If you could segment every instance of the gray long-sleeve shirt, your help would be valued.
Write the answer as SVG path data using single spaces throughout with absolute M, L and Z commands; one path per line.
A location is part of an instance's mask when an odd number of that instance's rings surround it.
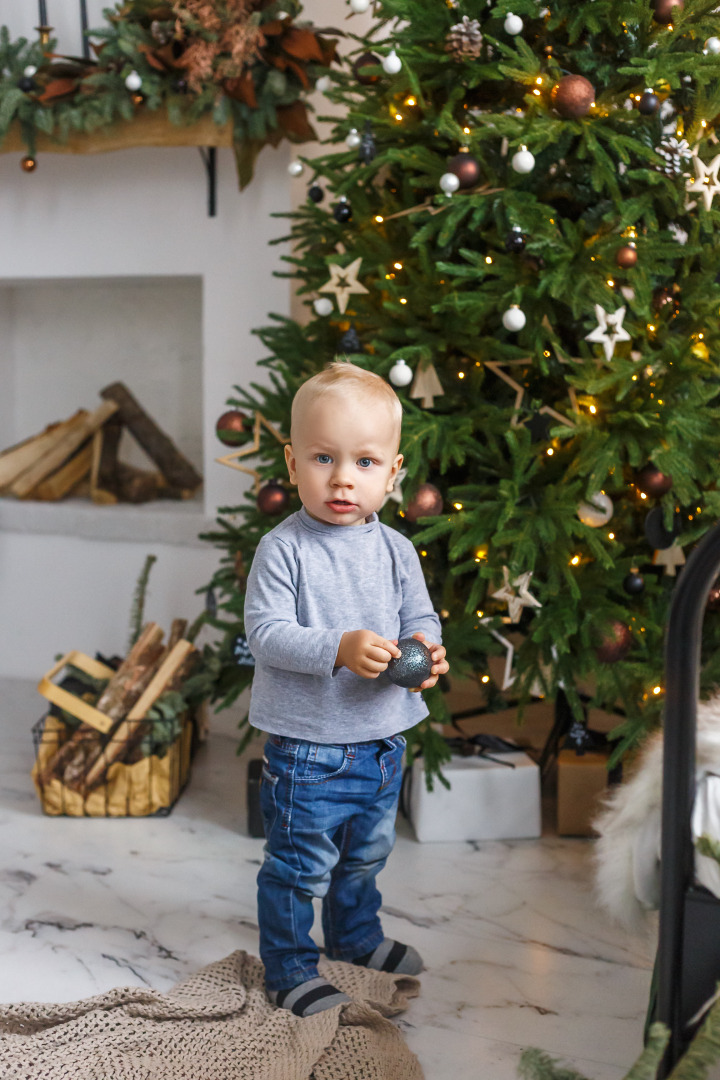
M 385 672 L 370 680 L 334 665 L 343 632 L 370 629 L 389 640 L 423 632 L 427 643 L 441 643 L 440 623 L 431 603 L 416 550 L 409 539 L 379 521 L 377 514 L 356 526 L 333 526 L 316 520 L 302 507 L 260 540 L 248 578 L 244 618 L 249 648 L 256 662 L 249 717 L 251 725 L 269 733 L 321 743 L 348 743 L 385 738 L 412 726 L 428 714 L 422 696 L 392 683 Z

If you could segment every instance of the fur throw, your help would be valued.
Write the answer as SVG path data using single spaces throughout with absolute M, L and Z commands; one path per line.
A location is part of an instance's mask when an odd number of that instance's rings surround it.
M 630 778 L 609 794 L 593 825 L 599 835 L 594 852 L 595 887 L 599 903 L 613 918 L 630 929 L 637 929 L 643 922 L 647 911 L 658 907 L 660 894 L 660 866 L 663 744 L 661 731 L 648 738 Z M 697 787 L 692 829 L 694 838 L 704 834 L 720 842 L 720 774 L 720 752 L 720 695 L 698 706 L 696 747 Z M 696 880 L 720 896 L 720 867 L 716 860 L 695 854 Z

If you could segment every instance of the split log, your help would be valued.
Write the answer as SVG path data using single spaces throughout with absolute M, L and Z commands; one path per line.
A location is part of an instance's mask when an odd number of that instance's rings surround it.
M 137 641 L 115 674 L 109 681 L 95 706 L 113 720 L 119 720 L 132 706 L 142 693 L 159 658 L 158 648 L 162 651 L 160 644 L 164 632 L 154 623 L 149 623 L 143 630 Z M 38 779 L 40 785 L 46 784 L 54 777 L 63 778 L 64 772 L 76 755 L 84 761 L 87 756 L 86 749 L 92 742 L 97 747 L 102 745 L 102 735 L 92 726 L 83 722 L 49 759 Z
M 27 497 L 43 501 L 56 501 L 68 494 L 86 477 L 90 474 L 93 452 L 92 441 L 88 441 L 80 449 L 66 464 L 31 490 Z
M 190 642 L 179 640 L 155 673 L 146 689 L 126 717 L 113 732 L 109 741 L 102 752 L 84 776 L 83 787 L 87 789 L 102 781 L 109 766 L 115 761 L 125 756 L 132 748 L 145 727 L 141 722 L 158 697 L 170 687 L 194 648 Z
M 182 490 L 196 490 L 202 483 L 202 478 L 170 439 L 140 405 L 128 389 L 119 381 L 100 390 L 100 397 L 117 404 L 119 417 L 158 467 L 170 486 Z
M 88 416 L 87 410 L 81 409 L 67 420 L 50 425 L 42 432 L 4 451 L 0 456 L 0 489 L 4 489 L 17 480 L 21 475 L 54 447 L 75 426 Z
M 10 492 L 20 498 L 26 498 L 34 487 L 61 466 L 118 408 L 114 402 L 106 401 L 93 412 L 84 416 L 69 429 L 50 450 L 20 475 L 10 487 Z

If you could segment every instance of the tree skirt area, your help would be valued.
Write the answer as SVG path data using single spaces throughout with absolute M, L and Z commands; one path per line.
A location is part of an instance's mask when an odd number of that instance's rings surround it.
M 260 960 L 239 950 L 189 976 L 166 993 L 138 988 L 117 988 L 87 999 L 65 1004 L 23 1003 L 0 1007 L 0 1075 L 6 1080 L 163 1080 L 423 1080 L 420 1065 L 389 1018 L 405 1010 L 409 998 L 419 994 L 419 982 L 416 978 L 379 972 L 339 962 L 321 961 L 320 972 L 353 999 L 351 1003 L 302 1019 L 269 1003 L 263 988 L 263 968 Z

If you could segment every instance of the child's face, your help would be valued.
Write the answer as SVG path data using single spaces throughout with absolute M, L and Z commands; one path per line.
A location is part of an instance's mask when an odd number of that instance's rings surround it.
M 362 524 L 369 515 L 381 507 L 385 494 L 392 491 L 396 474 L 404 457 L 396 453 L 397 436 L 389 408 L 381 403 L 354 399 L 331 393 L 311 402 L 294 422 L 294 443 L 285 445 L 285 455 L 291 483 L 297 484 L 300 498 L 308 513 L 317 520 L 328 524 L 348 526 Z

